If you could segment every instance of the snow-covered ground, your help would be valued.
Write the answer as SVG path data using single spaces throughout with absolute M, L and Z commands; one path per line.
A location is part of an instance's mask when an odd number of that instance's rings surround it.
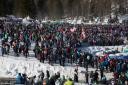
M 74 71 L 76 67 L 77 66 L 66 66 L 64 67 L 57 65 L 52 66 L 46 63 L 44 64 L 39 62 L 36 58 L 30 57 L 29 58 L 19 57 L 10 56 L 2 57 L 0 55 L 0 77 L 4 77 L 4 78 L 8 77 L 15 78 L 17 74 L 17 73 L 21 72 L 19 73 L 25 73 L 29 76 L 27 77 L 31 77 L 35 75 L 36 75 L 37 77 L 42 70 L 45 74 L 46 70 L 49 70 L 51 75 L 52 75 L 57 72 L 60 72 L 61 76 L 64 75 L 68 78 L 71 77 L 72 79 L 74 75 Z M 85 80 L 85 76 L 83 72 L 85 72 L 85 68 L 81 67 L 78 67 L 79 76 L 79 80 L 83 81 Z M 110 73 L 108 73 L 106 74 L 108 79 L 112 78 L 112 74 Z M 95 71 L 95 69 L 91 68 L 89 68 L 89 71 Z
M 22 73 L 26 73 L 29 77 L 36 75 L 38 76 L 38 75 L 41 71 L 46 72 L 46 70 L 49 70 L 51 74 L 51 75 L 57 72 L 60 72 L 62 76 L 63 75 L 66 75 L 67 77 L 71 76 L 69 77 L 73 77 L 74 73 L 74 68 L 75 70 L 76 66 L 66 66 L 64 67 L 57 65 L 52 66 L 46 63 L 47 64 L 40 63 L 36 58 L 30 57 L 31 58 L 17 57 L 9 56 L 7 57 L 0 57 L 0 77 L 15 77 L 18 72 Z M 84 71 L 86 70 L 84 68 L 80 68 L 79 66 L 79 72 Z M 80 78 L 80 79 L 84 79 L 84 76 L 81 76 L 82 75 L 80 74 L 81 77 Z M 95 69 L 91 69 L 89 70 L 93 70 Z

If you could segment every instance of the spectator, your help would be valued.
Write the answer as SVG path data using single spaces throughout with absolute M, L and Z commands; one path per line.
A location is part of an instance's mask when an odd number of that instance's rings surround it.
M 105 75 L 104 74 L 101 80 L 102 84 L 107 84 L 107 80 Z
M 87 85 L 89 82 L 89 76 L 88 71 L 85 72 L 86 81 Z M 91 78 L 92 78 L 92 77 L 91 76 Z
M 51 77 L 50 76 L 50 74 L 48 70 L 46 72 L 47 78 Z
M 23 81 L 21 74 L 22 73 L 18 73 L 17 77 L 16 78 L 16 84 L 22 84 L 22 79 Z
M 74 85 L 74 84 L 71 78 L 70 78 L 63 84 L 66 85 Z

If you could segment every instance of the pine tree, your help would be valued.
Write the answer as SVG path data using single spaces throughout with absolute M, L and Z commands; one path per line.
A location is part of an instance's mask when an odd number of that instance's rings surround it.
M 14 12 L 15 10 L 14 14 L 16 14 L 16 15 L 24 17 L 29 16 L 33 18 L 37 17 L 36 16 L 36 7 L 34 1 L 35 0 L 18 0 L 20 1 L 16 0 L 15 1 L 15 8 Z
M 47 0 L 40 0 L 37 2 L 38 6 L 38 11 L 41 15 L 42 16 L 47 16 L 48 15 L 48 11 Z
M 47 6 L 48 4 L 48 15 L 54 18 L 58 18 L 62 16 L 63 14 L 64 13 L 62 4 L 60 0 L 53 0 L 55 1 L 52 0 L 48 0 L 47 4 L 48 2 Z
M 0 0 L 0 16 L 4 16 L 8 14 L 13 14 L 17 16 L 22 17 L 30 16 L 30 17 L 34 18 L 38 16 L 42 17 L 47 16 L 54 17 L 58 17 L 58 18 L 64 15 L 73 16 L 85 16 L 89 17 L 90 15 L 93 16 L 100 16 L 109 15 L 112 11 L 113 13 L 112 6 L 113 4 L 115 7 L 114 12 L 117 14 L 126 14 L 128 6 L 127 7 L 128 0 Z
M 4 0 L 0 0 L 0 16 L 4 16 Z

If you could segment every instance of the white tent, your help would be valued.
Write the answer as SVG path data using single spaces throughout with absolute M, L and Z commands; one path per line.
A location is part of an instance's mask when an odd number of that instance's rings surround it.
M 29 22 L 30 18 L 29 16 L 27 17 L 25 17 L 22 21 L 23 24 L 27 26 L 27 25 L 31 24 L 30 20 Z
M 119 23 L 123 23 L 123 21 L 128 20 L 128 14 L 124 15 L 119 17 Z

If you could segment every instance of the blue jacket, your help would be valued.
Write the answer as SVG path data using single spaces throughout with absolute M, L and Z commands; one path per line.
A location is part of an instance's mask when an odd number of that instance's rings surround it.
M 121 64 L 119 62 L 116 67 L 116 70 L 119 74 L 121 71 Z
M 16 78 L 16 84 L 22 84 L 22 76 L 18 74 L 18 76 Z

